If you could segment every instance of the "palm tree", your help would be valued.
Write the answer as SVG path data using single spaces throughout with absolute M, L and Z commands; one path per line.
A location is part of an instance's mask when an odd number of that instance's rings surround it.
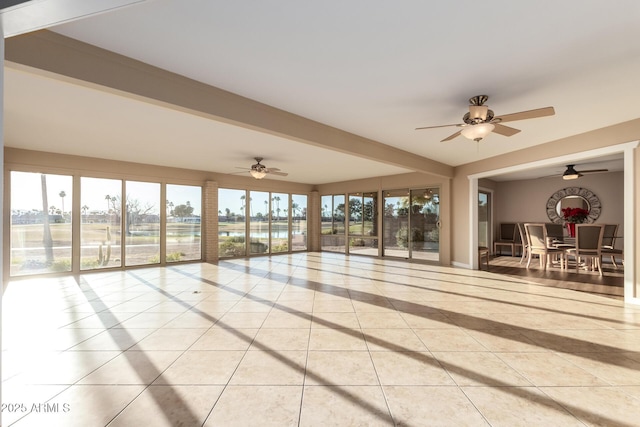
M 279 196 L 274 196 L 272 199 L 276 204 L 277 220 L 279 220 L 279 215 L 280 211 L 281 211 L 279 207 L 279 203 L 281 199 Z
M 86 219 L 86 215 L 89 208 L 89 206 L 85 205 L 83 205 L 81 209 L 82 210 L 85 217 Z
M 61 191 L 59 194 L 60 198 L 61 196 L 62 212 L 63 217 L 64 215 L 64 198 L 66 197 L 66 193 L 65 191 Z
M 106 212 L 108 215 L 110 207 L 110 202 L 112 198 L 111 196 L 107 194 L 105 197 L 105 200 L 107 200 L 107 210 Z

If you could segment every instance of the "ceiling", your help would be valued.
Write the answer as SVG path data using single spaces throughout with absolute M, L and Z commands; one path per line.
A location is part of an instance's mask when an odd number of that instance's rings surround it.
M 456 166 L 638 118 L 640 86 L 635 83 L 640 73 L 640 1 L 620 0 L 613 6 L 598 0 L 538 1 L 533 8 L 529 3 L 492 0 L 445 2 L 406 1 L 399 4 L 381 0 L 304 2 L 294 0 L 260 1 L 201 1 L 150 0 L 51 28 L 51 30 L 295 114 L 447 165 Z M 289 172 L 288 181 L 315 184 L 403 173 L 412 169 L 333 150 L 205 118 L 16 69 L 5 68 L 5 144 L 9 146 L 227 173 L 252 165 L 254 156 L 265 157 L 264 164 Z M 488 104 L 496 116 L 549 106 L 555 107 L 555 116 L 508 123 L 523 131 L 509 138 L 493 133 L 478 144 L 460 137 L 446 143 L 439 141 L 457 131 L 455 127 L 415 131 L 416 127 L 460 123 L 472 95 L 488 94 Z M 622 168 L 621 159 L 592 159 L 584 169 Z M 535 172 L 539 177 L 558 173 L 547 170 Z M 216 154 L 194 156 L 192 152 Z M 550 165 L 561 171 L 563 165 Z

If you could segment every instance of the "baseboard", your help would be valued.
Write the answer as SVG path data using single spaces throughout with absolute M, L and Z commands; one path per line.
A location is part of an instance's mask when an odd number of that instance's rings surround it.
M 454 267 L 468 269 L 472 269 L 472 266 L 469 264 L 452 261 L 451 264 Z

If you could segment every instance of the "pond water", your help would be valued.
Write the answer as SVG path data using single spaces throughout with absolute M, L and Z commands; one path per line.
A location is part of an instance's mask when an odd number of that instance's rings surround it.
M 245 236 L 245 232 L 237 231 L 219 231 L 219 236 L 228 237 Z M 269 238 L 269 233 L 267 232 L 251 232 L 251 238 Z M 278 231 L 274 230 L 273 237 L 281 238 L 285 238 L 289 235 L 286 230 Z M 294 232 L 293 235 L 298 234 Z

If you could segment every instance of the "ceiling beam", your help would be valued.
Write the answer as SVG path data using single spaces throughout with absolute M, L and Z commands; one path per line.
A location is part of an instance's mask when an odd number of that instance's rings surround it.
M 42 74 L 86 86 L 203 117 L 271 134 L 323 148 L 344 153 L 419 172 L 432 174 L 449 178 L 453 177 L 453 167 L 427 158 L 308 119 L 141 62 L 49 31 L 40 31 L 6 40 L 5 57 L 7 66 Z
M 36 1 L 14 0 L 3 0 L 0 4 L 0 18 L 4 37 L 8 38 L 79 19 L 100 13 L 111 11 L 129 5 L 143 2 L 148 0 L 40 0 Z

